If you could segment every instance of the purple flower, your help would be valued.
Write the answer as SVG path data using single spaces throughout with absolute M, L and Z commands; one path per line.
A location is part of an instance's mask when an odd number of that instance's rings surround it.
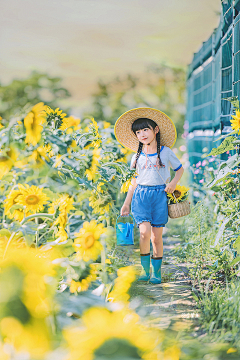
M 201 167 L 201 161 L 199 161 L 196 165 L 197 169 L 200 165 Z
M 204 181 L 204 179 L 202 179 L 198 181 L 200 182 L 198 183 L 203 183 Z
M 197 174 L 201 171 L 198 169 L 194 171 L 194 174 Z
M 202 166 L 205 166 L 207 163 L 207 161 L 205 160 L 202 161 Z

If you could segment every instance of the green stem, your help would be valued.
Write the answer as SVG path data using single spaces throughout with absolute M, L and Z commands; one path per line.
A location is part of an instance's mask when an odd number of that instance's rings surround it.
M 37 228 L 36 235 L 36 249 L 38 246 L 39 232 Z M 35 217 L 35 222 L 37 226 L 38 224 L 38 219 L 39 218 Z
M 14 236 L 15 236 L 16 232 L 13 232 L 10 237 L 7 243 L 3 256 L 3 260 L 4 260 L 6 253 L 10 243 Z
M 36 214 L 30 215 L 22 220 L 21 225 L 23 225 L 26 221 L 36 218 L 45 218 L 52 219 L 54 215 L 55 214 L 40 213 L 38 214 Z

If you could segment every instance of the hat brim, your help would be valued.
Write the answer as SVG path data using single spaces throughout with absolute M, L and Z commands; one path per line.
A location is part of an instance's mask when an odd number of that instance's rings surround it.
M 131 109 L 120 116 L 117 120 L 114 129 L 114 133 L 117 140 L 121 145 L 134 152 L 137 152 L 139 144 L 137 137 L 132 130 L 132 126 L 133 122 L 139 118 L 147 118 L 152 120 L 159 126 L 160 132 L 160 144 L 167 147 L 172 148 L 176 141 L 177 137 L 176 127 L 171 119 L 164 113 L 159 110 L 151 108 L 145 107 L 141 107 L 139 108 Z

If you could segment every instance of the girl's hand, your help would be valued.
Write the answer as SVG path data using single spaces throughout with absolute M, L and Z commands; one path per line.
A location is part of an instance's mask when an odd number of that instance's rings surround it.
M 130 213 L 130 206 L 128 205 L 123 205 L 121 209 L 120 214 L 122 216 L 128 216 Z
M 173 193 L 176 188 L 176 183 L 171 181 L 169 184 L 168 183 L 165 189 L 165 192 L 169 193 Z

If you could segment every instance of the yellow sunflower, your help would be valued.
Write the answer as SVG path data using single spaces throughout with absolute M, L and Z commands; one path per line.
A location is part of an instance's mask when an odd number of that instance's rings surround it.
M 61 109 L 60 111 L 59 108 L 54 109 L 56 110 L 51 109 L 51 107 L 47 106 L 45 109 L 46 116 L 47 115 L 52 115 L 60 117 L 62 120 L 66 115 L 66 113 L 63 113 Z
M 100 148 L 99 147 L 101 144 L 102 143 L 100 133 L 99 135 L 99 130 L 98 130 L 99 128 L 96 121 L 95 122 L 94 118 L 91 118 L 91 122 L 89 128 L 91 131 L 92 129 L 93 134 L 95 137 L 96 138 L 92 141 L 92 145 L 96 148 Z
M 237 112 L 235 113 L 237 114 L 233 115 L 232 116 L 233 119 L 230 119 L 231 125 L 233 130 L 237 130 L 235 131 L 239 130 L 238 134 L 240 135 L 240 109 L 239 109 L 235 111 Z
M 88 271 L 88 275 L 83 279 L 77 280 L 79 281 L 71 280 L 70 287 L 70 291 L 71 293 L 80 292 L 88 290 L 88 289 L 90 285 L 97 277 L 97 272 L 93 264 L 90 264 Z
M 1 151 L 0 154 L 0 179 L 1 181 L 2 177 L 8 173 L 14 165 L 16 161 L 18 156 L 18 152 L 16 148 L 12 145 L 11 144 L 7 150 L 8 151 Z
M 28 160 L 31 162 L 33 162 L 40 165 L 44 163 L 45 161 L 43 160 L 49 160 L 49 157 L 47 152 L 47 148 L 45 147 L 38 147 L 37 149 L 33 151 L 32 155 L 28 157 Z
M 68 218 L 68 214 L 71 210 L 75 209 L 73 205 L 74 199 L 68 196 L 70 195 L 66 194 L 63 194 L 56 200 L 50 205 L 49 210 L 48 209 L 49 214 L 54 214 L 58 208 L 59 214 L 59 215 L 53 224 L 58 226 L 58 230 L 56 234 L 57 239 L 61 241 L 66 241 L 68 237 L 67 233 L 65 230 L 65 228 L 67 224 Z
M 167 195 L 171 202 L 176 203 L 176 201 L 177 199 L 177 202 L 181 202 L 181 201 L 186 194 L 187 196 L 187 193 L 189 190 L 190 189 L 184 186 L 177 185 L 175 190 L 174 191 L 175 198 L 174 197 L 171 193 L 167 193 Z M 176 198 L 176 200 L 174 199 Z
M 132 179 L 136 178 L 137 174 L 133 176 L 132 177 L 122 184 L 121 189 L 120 193 L 121 192 L 122 193 L 126 193 L 128 191 L 132 181 Z
M 160 333 L 156 330 L 150 329 L 141 324 L 139 316 L 135 313 L 127 310 L 122 310 L 111 312 L 104 308 L 91 308 L 84 312 L 82 318 L 83 327 L 73 327 L 65 330 L 64 335 L 69 345 L 70 352 L 68 360 L 92 360 L 97 356 L 108 359 L 119 355 L 123 358 L 133 357 L 137 359 L 154 360 L 159 359 L 159 351 L 155 351 L 161 340 Z
M 15 209 L 16 210 L 11 211 L 11 209 L 13 206 L 18 204 L 18 197 L 23 194 L 22 191 L 12 189 L 4 201 L 5 207 L 4 205 L 5 215 L 7 216 L 11 219 L 15 218 L 14 219 L 20 222 L 23 220 L 24 216 L 24 209 L 20 207 Z M 28 216 L 30 213 L 27 211 L 25 211 L 25 216 Z
M 111 123 L 106 121 L 103 121 L 103 128 L 106 129 L 110 127 L 111 125 Z
M 4 128 L 4 127 L 1 123 L 2 117 L 0 115 L 0 129 Z
M 97 185 L 97 191 L 95 190 L 93 190 L 90 197 L 89 198 L 89 207 L 90 205 L 93 209 L 93 213 L 98 213 L 102 215 L 109 212 L 112 207 L 112 199 L 108 192 L 107 192 L 105 187 L 105 192 L 102 188 L 102 185 L 104 188 L 104 184 L 105 183 L 101 182 Z
M 92 152 L 93 155 L 92 160 L 91 167 L 88 169 L 86 169 L 85 173 L 87 176 L 89 181 L 95 179 L 96 175 L 96 173 L 99 161 L 101 160 L 101 154 L 100 156 L 101 150 L 102 149 L 94 149 Z
M 71 144 L 67 149 L 67 151 L 70 155 L 71 153 L 71 152 L 76 150 L 77 144 L 77 143 L 74 139 Z M 80 156 L 84 156 L 86 155 L 82 155 Z M 78 160 L 80 160 L 79 158 Z
M 99 240 L 101 235 L 106 232 L 106 228 L 104 228 L 103 224 L 97 224 L 97 220 L 91 220 L 91 222 L 84 222 L 83 226 L 78 233 L 75 234 L 76 238 L 74 240 L 74 247 L 77 253 L 77 259 L 87 261 L 92 260 L 96 260 L 100 254 L 102 249 L 103 249 L 102 245 Z
M 124 303 L 128 302 L 130 296 L 128 293 L 129 290 L 133 281 L 134 281 L 136 277 L 136 273 L 133 266 L 127 266 L 129 267 L 125 267 L 118 269 L 117 273 L 118 277 L 116 278 L 114 282 L 114 286 L 113 290 L 109 293 L 108 298 L 108 300 L 113 302 L 118 301 L 124 302 Z
M 7 253 L 5 260 L 0 260 L 1 275 L 0 282 L 0 292 L 6 294 L 0 305 L 4 309 L 11 308 L 13 300 L 19 306 L 21 310 L 5 314 L 1 311 L 0 331 L 1 337 L 8 343 L 14 346 L 17 351 L 30 353 L 34 359 L 42 359 L 44 354 L 50 350 L 51 343 L 50 328 L 46 319 L 51 313 L 53 306 L 53 297 L 57 287 L 56 272 L 52 263 L 48 257 L 43 253 L 36 249 L 26 247 L 22 248 L 10 247 Z M 12 284 L 12 286 L 6 288 L 6 284 Z
M 67 130 L 66 133 L 69 134 L 80 129 L 81 129 L 80 121 L 82 121 L 78 118 L 73 117 L 75 116 L 70 116 L 68 117 L 63 119 L 62 122 L 62 123 L 59 129 L 63 131 L 66 130 Z
M 24 119 L 24 125 L 26 129 L 26 137 L 25 142 L 34 145 L 34 146 L 40 141 L 43 128 L 42 126 L 46 120 L 45 112 L 43 111 L 47 108 L 46 107 L 43 102 L 39 102 L 41 103 L 36 104 Z
M 25 185 L 19 184 L 18 187 L 21 192 L 21 193 L 16 199 L 16 204 L 20 204 L 26 207 L 26 211 L 29 211 L 33 213 L 43 211 L 44 207 L 44 205 L 48 202 L 49 198 L 48 197 L 43 191 L 43 190 L 33 185 L 30 188 L 28 184 Z
M 116 160 L 118 162 L 123 162 L 127 163 L 128 160 L 127 159 L 130 153 L 131 155 L 132 153 L 132 151 L 122 147 L 120 147 L 120 149 L 121 153 L 125 155 L 125 156 L 121 158 Z

